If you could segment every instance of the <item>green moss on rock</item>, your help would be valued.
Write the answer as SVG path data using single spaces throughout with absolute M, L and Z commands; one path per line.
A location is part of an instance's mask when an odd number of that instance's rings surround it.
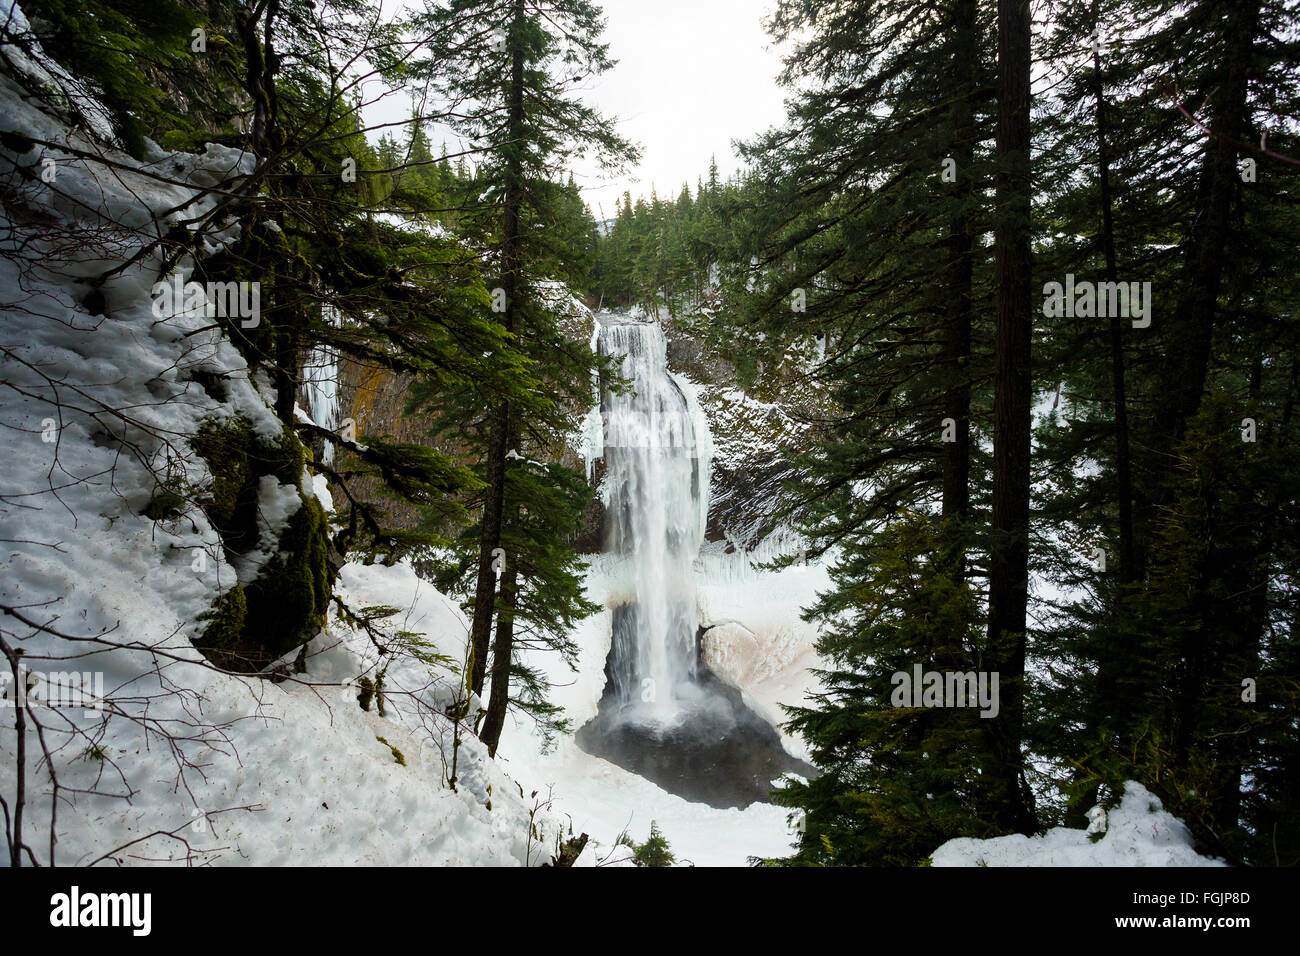
M 363 711 L 369 712 L 371 703 L 373 699 L 375 691 L 375 685 L 367 676 L 361 676 L 358 681 L 359 688 L 358 699 L 358 704 Z
M 149 503 L 143 511 L 144 516 L 156 521 L 173 518 L 181 514 L 186 503 L 186 498 L 179 488 L 172 484 L 159 485 Z
M 327 526 L 324 511 L 314 498 L 303 496 L 300 489 L 300 507 L 289 520 L 279 542 L 279 551 L 245 589 L 248 601 L 248 615 L 245 627 L 245 636 L 277 657 L 312 639 L 326 623 L 331 584 L 327 554 Z
M 228 652 L 240 645 L 247 613 L 247 603 L 242 586 L 237 583 L 226 591 L 200 619 L 207 622 L 202 635 L 194 642 L 202 651 Z
M 252 462 L 260 457 L 260 449 L 250 424 L 241 418 L 230 422 L 210 420 L 203 422 L 190 444 L 207 463 L 214 483 L 201 502 L 209 519 L 220 533 L 228 552 L 240 553 L 237 543 L 249 538 L 256 540 L 257 481 L 253 477 Z
M 246 420 L 204 422 L 191 443 L 208 464 L 214 481 L 199 500 L 219 534 L 227 557 L 234 563 L 257 548 L 259 541 L 259 488 L 262 477 L 272 476 L 282 484 L 292 484 L 298 491 L 300 504 L 281 533 L 275 555 L 262 566 L 256 578 L 226 593 L 209 614 L 209 624 L 195 644 L 214 662 L 233 670 L 256 671 L 312 639 L 325 625 L 333 580 L 328 554 L 328 521 L 317 499 L 303 490 L 304 447 L 288 428 L 271 442 L 258 436 Z

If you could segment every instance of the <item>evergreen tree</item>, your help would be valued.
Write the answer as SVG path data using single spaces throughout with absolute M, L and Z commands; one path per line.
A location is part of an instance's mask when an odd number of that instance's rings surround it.
M 1020 0 L 998 0 L 998 111 L 995 249 L 996 257 L 997 307 L 993 494 L 989 565 L 988 635 L 990 668 L 1000 674 L 1003 700 L 994 724 L 996 764 L 992 772 L 1003 790 L 997 819 L 1002 827 L 1028 834 L 1035 828 L 1033 801 L 1025 776 L 1023 748 L 1025 679 L 1028 632 L 1030 469 L 1032 384 L 1030 361 L 1033 326 L 1031 291 L 1030 142 L 1031 19 L 1028 5 Z
M 773 24 L 779 36 L 813 31 L 787 58 L 786 80 L 794 85 L 815 77 L 795 99 L 789 125 L 746 147 L 759 192 L 729 208 L 726 191 L 706 187 L 697 208 L 740 230 L 726 256 L 736 270 L 726 288 L 743 305 L 741 334 L 773 370 L 786 353 L 813 355 L 812 337 L 825 341 L 825 355 L 812 374 L 829 386 L 836 410 L 811 451 L 800 454 L 786 512 L 824 551 L 837 550 L 832 589 L 811 612 L 829 630 L 823 650 L 838 666 L 828 677 L 834 690 L 815 708 L 792 710 L 793 722 L 813 747 L 823 777 L 782 791 L 781 800 L 808 815 L 795 860 L 805 862 L 919 862 L 943 835 L 988 834 L 991 823 L 1004 819 L 1008 796 L 991 786 L 997 751 L 990 720 L 972 720 L 970 711 L 926 712 L 914 719 L 891 706 L 891 675 L 948 663 L 955 670 L 995 670 L 989 644 L 970 630 L 975 601 L 965 558 L 987 504 L 986 464 L 969 438 L 976 398 L 988 403 L 989 327 L 975 328 L 974 316 L 990 312 L 990 265 L 976 238 L 991 224 L 981 199 L 989 183 L 987 148 L 993 118 L 985 95 L 992 65 L 979 54 L 992 23 L 967 2 L 943 5 L 943 29 L 920 29 L 921 15 L 908 4 L 860 2 L 815 19 L 805 4 L 782 3 Z M 953 614 L 948 626 L 936 629 L 930 600 L 941 595 Z M 937 88 L 951 105 L 939 123 L 931 106 Z M 859 753 L 847 744 L 850 739 L 868 742 Z
M 1002 832 L 993 811 L 1001 797 L 987 737 L 988 721 L 975 706 L 952 708 L 925 706 L 921 686 L 912 686 L 916 671 L 975 673 L 983 669 L 981 617 L 975 594 L 960 574 L 952 551 L 929 515 L 907 512 L 890 521 L 881 544 L 870 550 L 855 549 L 832 569 L 833 588 L 805 613 L 808 618 L 827 621 L 816 646 L 829 667 L 817 672 L 824 689 L 810 706 L 791 707 L 789 727 L 809 741 L 820 776 L 806 783 L 792 780 L 778 794 L 782 804 L 799 809 L 806 819 L 793 863 L 825 865 L 905 865 L 919 863 L 944 841 L 959 836 L 988 837 Z
M 483 693 L 492 643 L 492 694 L 480 735 L 495 752 L 506 713 L 518 621 L 529 617 L 543 631 L 549 619 L 584 610 L 573 588 L 546 589 L 547 578 L 565 582 L 577 573 L 576 555 L 555 545 L 576 523 L 581 512 L 569 498 L 570 508 L 548 512 L 533 481 L 549 475 L 562 485 L 562 469 L 548 466 L 527 481 L 514 473 L 533 466 L 531 456 L 545 456 L 554 437 L 569 430 L 565 407 L 586 400 L 594 359 L 584 342 L 565 337 L 545 283 L 572 268 L 571 251 L 549 230 L 557 205 L 552 170 L 572 155 L 593 151 L 601 162 L 617 164 L 635 153 L 606 120 L 571 94 L 575 79 L 598 74 L 612 65 L 600 40 L 599 9 L 585 0 L 559 0 L 541 5 L 515 0 L 452 0 L 428 3 L 414 21 L 441 56 L 417 61 L 411 71 L 447 101 L 465 105 L 453 123 L 467 138 L 485 145 L 476 186 L 490 200 L 479 216 L 483 235 L 490 238 L 489 266 L 496 274 L 500 325 L 536 365 L 547 386 L 524 400 L 494 402 L 485 420 L 481 472 L 486 485 L 478 527 L 477 565 L 471 632 L 470 683 L 475 693 Z M 535 602 L 520 596 L 531 587 Z

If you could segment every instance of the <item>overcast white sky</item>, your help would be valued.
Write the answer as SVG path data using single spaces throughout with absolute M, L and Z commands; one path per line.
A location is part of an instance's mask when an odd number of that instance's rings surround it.
M 585 97 L 605 114 L 620 119 L 619 132 L 643 146 L 641 163 L 627 175 L 613 180 L 597 177 L 592 169 L 578 171 L 584 195 L 594 212 L 599 204 L 610 217 L 617 197 L 626 189 L 634 195 L 649 195 L 652 183 L 662 196 L 675 198 L 684 180 L 693 185 L 706 172 L 713 153 L 724 176 L 738 167 L 731 145 L 732 139 L 745 139 L 783 120 L 782 93 L 775 82 L 781 58 L 761 25 L 774 7 L 774 0 L 602 0 L 607 22 L 605 37 L 617 66 L 590 83 Z
M 591 162 L 573 169 L 593 214 L 613 217 L 616 200 L 627 190 L 633 197 L 650 195 L 652 184 L 665 198 L 675 198 L 685 180 L 693 186 L 706 172 L 714 154 L 723 178 L 740 167 L 730 142 L 747 139 L 784 119 L 783 94 L 774 80 L 780 68 L 780 54 L 762 27 L 775 6 L 775 0 L 600 0 L 607 21 L 604 37 L 617 66 L 579 87 L 580 95 L 607 117 L 617 119 L 619 132 L 642 147 L 642 160 L 623 176 L 602 175 Z M 400 123 L 410 115 L 410 101 L 395 93 L 381 96 L 365 109 L 370 124 Z M 428 131 L 436 151 L 443 141 L 453 153 L 466 147 L 451 130 L 434 123 Z M 385 7 L 402 8 L 409 0 L 385 0 Z M 404 126 L 390 129 L 400 141 L 407 135 Z

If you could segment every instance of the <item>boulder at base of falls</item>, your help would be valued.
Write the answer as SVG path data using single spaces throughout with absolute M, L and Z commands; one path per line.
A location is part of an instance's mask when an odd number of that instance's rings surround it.
M 716 808 L 744 808 L 757 801 L 770 802 L 775 782 L 783 773 L 794 773 L 810 779 L 817 776 L 816 768 L 786 753 L 776 730 L 744 704 L 740 691 L 721 680 L 706 669 L 701 669 L 697 684 L 698 700 L 685 704 L 678 718 L 669 724 L 643 722 L 631 719 L 610 690 L 603 696 L 596 716 L 579 730 L 575 740 L 584 751 L 607 760 L 688 801 L 703 803 Z

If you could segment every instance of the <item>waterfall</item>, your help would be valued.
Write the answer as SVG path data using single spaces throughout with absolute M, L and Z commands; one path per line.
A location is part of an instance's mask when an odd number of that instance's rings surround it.
M 336 431 L 339 426 L 339 358 L 337 350 L 327 345 L 316 345 L 301 364 L 300 373 L 307 412 L 313 422 L 320 427 L 329 431 Z M 321 310 L 324 320 L 337 327 L 340 323 L 338 311 L 329 305 L 324 305 Z M 334 454 L 333 442 L 325 441 L 322 450 L 322 463 L 327 466 L 332 465 Z
M 670 724 L 680 713 L 684 703 L 698 699 L 696 640 L 698 618 L 693 567 L 703 539 L 708 504 L 710 439 L 706 422 L 688 384 L 667 371 L 665 336 L 658 324 L 623 320 L 604 314 L 598 340 L 598 353 L 618 359 L 614 369 L 630 384 L 628 389 L 604 388 L 601 405 L 605 465 L 606 551 L 613 556 L 623 587 L 622 602 L 615 610 L 611 677 L 622 720 Z
M 607 681 L 595 714 L 574 736 L 579 747 L 686 799 L 718 807 L 742 807 L 771 797 L 772 781 L 787 771 L 815 777 L 816 769 L 784 752 L 778 732 L 745 704 L 742 692 L 721 679 L 698 659 L 699 618 L 694 575 L 707 524 L 712 439 L 693 384 L 667 370 L 665 338 L 660 326 L 602 312 L 597 341 L 598 353 L 613 360 L 611 370 L 628 383 L 626 389 L 606 380 L 600 404 L 604 464 L 605 550 L 602 565 L 611 577 L 612 643 L 606 662 Z

